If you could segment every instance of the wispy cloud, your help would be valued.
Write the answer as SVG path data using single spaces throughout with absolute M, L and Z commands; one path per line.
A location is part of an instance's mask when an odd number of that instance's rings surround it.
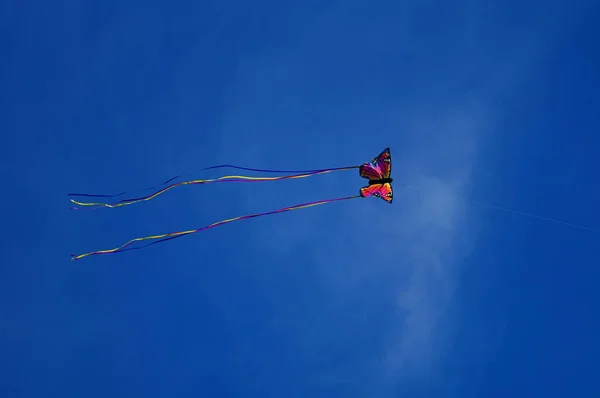
M 381 344 L 374 344 L 363 368 L 331 368 L 324 379 L 352 383 L 381 394 L 390 393 L 405 381 L 430 377 L 449 349 L 448 342 L 455 329 L 447 315 L 455 311 L 452 300 L 460 273 L 461 259 L 468 254 L 474 238 L 465 216 L 465 203 L 461 198 L 471 181 L 471 174 L 478 160 L 478 145 L 490 135 L 495 116 L 490 110 L 499 94 L 514 85 L 519 65 L 531 65 L 540 53 L 526 54 L 542 33 L 525 31 L 527 47 L 510 38 L 501 44 L 508 50 L 502 55 L 486 53 L 488 33 L 480 17 L 490 10 L 473 9 L 467 0 L 455 10 L 456 24 L 445 22 L 446 35 L 427 35 L 418 29 L 420 5 L 415 4 L 397 8 L 367 24 L 361 14 L 370 10 L 366 3 L 353 9 L 339 7 L 311 22 L 294 48 L 273 54 L 263 54 L 240 64 L 237 79 L 230 89 L 222 130 L 223 160 L 234 156 L 244 164 L 278 167 L 319 167 L 365 161 L 389 144 L 392 149 L 395 180 L 419 187 L 419 192 L 396 185 L 394 206 L 373 200 L 305 211 L 283 220 L 263 221 L 270 231 L 257 233 L 253 238 L 279 259 L 296 250 L 314 253 L 325 305 L 344 312 L 358 297 L 375 311 L 386 311 L 384 325 L 377 331 Z M 267 195 L 246 197 L 248 207 L 282 206 L 308 200 L 356 193 L 358 176 L 333 175 L 289 186 L 291 197 L 279 198 L 276 188 L 267 187 Z M 377 71 L 382 58 L 404 54 L 404 60 L 395 59 L 391 70 Z M 319 343 L 304 341 L 306 345 L 325 347 L 330 334 L 295 338 L 322 339 Z M 382 283 L 387 295 L 378 295 L 375 283 Z M 382 300 L 395 300 L 395 307 L 387 307 Z M 380 73 L 390 80 L 382 84 Z M 407 23 L 399 27 L 398 17 Z M 424 59 L 411 65 L 410 59 Z M 399 90 L 386 90 L 386 84 Z
M 324 304 L 334 311 L 349 311 L 347 305 L 359 298 L 375 311 L 387 308 L 385 327 L 376 331 L 380 341 L 364 359 L 369 363 L 359 368 L 329 368 L 322 376 L 331 382 L 358 384 L 363 388 L 380 390 L 391 389 L 405 378 L 421 375 L 429 369 L 441 348 L 439 322 L 451 300 L 457 277 L 456 255 L 460 252 L 464 238 L 463 204 L 457 197 L 468 183 L 475 161 L 478 133 L 484 125 L 486 116 L 478 98 L 467 97 L 450 101 L 429 101 L 421 94 L 417 104 L 411 104 L 409 98 L 376 100 L 348 99 L 341 87 L 341 95 L 330 94 L 311 105 L 312 98 L 324 92 L 308 85 L 320 76 L 312 54 L 311 39 L 297 48 L 278 57 L 260 57 L 240 66 L 238 80 L 231 90 L 230 107 L 224 117 L 222 144 L 229 154 L 240 155 L 242 163 L 262 162 L 261 165 L 305 165 L 309 167 L 368 160 L 387 145 L 391 145 L 395 180 L 420 187 L 421 191 L 412 191 L 396 185 L 395 202 L 392 206 L 372 200 L 322 209 L 309 210 L 283 220 L 264 221 L 264 225 L 277 230 L 255 234 L 263 246 L 280 258 L 299 248 L 315 254 Z M 310 199 L 356 193 L 361 182 L 355 174 L 315 178 L 298 189 L 298 197 Z M 274 188 L 267 187 L 267 202 L 280 206 L 294 203 L 302 199 L 278 198 Z M 317 347 L 326 347 L 329 335 L 312 335 L 295 338 L 322 340 L 303 343 Z M 364 287 L 385 280 L 387 294 L 378 298 L 369 297 L 377 287 Z M 305 37 L 315 37 L 332 22 L 323 16 L 323 21 L 306 33 Z M 266 206 L 262 197 L 248 197 L 249 207 Z M 396 301 L 395 308 L 387 306 L 381 299 Z M 304 140 L 294 141 L 290 135 L 302 136 Z M 310 195 L 300 190 L 311 186 Z M 317 109 L 327 102 L 326 111 Z M 370 32 L 373 38 L 382 32 Z M 329 18 L 340 18 L 333 12 Z
M 412 176 L 411 183 L 419 187 L 419 192 L 403 192 L 412 198 L 403 204 L 396 224 L 397 232 L 406 248 L 403 252 L 395 252 L 396 260 L 403 271 L 398 277 L 398 320 L 386 333 L 387 347 L 384 362 L 383 372 L 389 383 L 398 383 L 399 379 L 428 378 L 442 364 L 436 363 L 445 353 L 444 341 L 451 337 L 452 329 L 440 324 L 446 313 L 451 312 L 452 300 L 460 268 L 460 256 L 468 253 L 470 240 L 469 229 L 464 218 L 465 204 L 460 198 L 470 180 L 470 174 L 475 164 L 475 149 L 484 116 L 479 110 L 464 105 L 461 111 L 450 109 L 436 117 L 436 123 L 429 123 L 425 126 L 406 126 L 415 134 L 431 134 L 429 150 L 423 153 L 407 154 L 406 170 L 414 169 L 416 159 L 423 164 L 447 163 L 443 170 L 409 172 Z M 436 175 L 444 175 L 443 179 Z

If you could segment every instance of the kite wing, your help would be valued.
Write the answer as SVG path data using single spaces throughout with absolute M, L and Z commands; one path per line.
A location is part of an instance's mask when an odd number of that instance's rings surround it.
M 390 183 L 385 183 L 383 184 L 375 184 L 364 187 L 360 189 L 360 195 L 363 197 L 374 196 L 382 199 L 391 204 L 393 199 L 393 191 L 392 187 Z
M 366 178 L 370 180 L 379 180 L 387 178 L 390 178 L 391 172 L 391 155 L 389 146 L 370 162 L 365 163 L 359 167 L 359 172 L 362 178 Z
M 389 203 L 392 203 L 393 197 L 393 190 L 391 184 L 391 155 L 389 146 L 370 162 L 365 163 L 359 167 L 360 176 L 369 180 L 369 186 L 361 188 L 360 193 L 362 197 L 374 196 L 382 199 Z

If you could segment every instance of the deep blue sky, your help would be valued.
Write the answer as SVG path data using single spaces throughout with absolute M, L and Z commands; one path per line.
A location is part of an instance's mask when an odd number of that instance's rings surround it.
M 591 1 L 336 1 L 297 1 L 161 2 L 147 1 L 4 1 L 0 5 L 3 56 L 0 93 L 2 204 L 0 287 L 0 396 L 5 397 L 459 397 L 599 397 L 599 234 L 487 209 L 463 201 L 463 197 L 600 228 L 598 172 L 600 63 L 598 45 L 600 6 Z M 321 199 L 355 194 L 362 183 L 354 171 L 278 183 L 183 187 L 148 203 L 107 211 L 70 212 L 67 191 L 111 192 L 148 186 L 182 172 L 201 178 L 222 173 L 195 174 L 201 168 L 223 162 L 263 168 L 314 168 L 359 164 L 388 146 L 392 149 L 395 180 L 420 187 L 418 192 L 396 184 L 394 205 L 370 198 L 237 223 L 135 252 L 69 261 L 69 254 L 113 247 L 133 237 L 198 227 L 226 218 Z

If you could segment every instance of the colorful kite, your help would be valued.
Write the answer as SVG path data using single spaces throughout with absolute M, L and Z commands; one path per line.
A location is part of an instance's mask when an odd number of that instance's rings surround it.
M 94 255 L 116 253 L 132 250 L 136 250 L 179 237 L 195 233 L 228 223 L 241 220 L 317 206 L 323 204 L 363 197 L 375 196 L 382 199 L 389 203 L 393 202 L 393 196 L 391 172 L 391 149 L 387 148 L 371 161 L 358 166 L 341 167 L 328 169 L 296 171 L 253 169 L 230 165 L 213 166 L 202 170 L 230 167 L 237 169 L 269 173 L 300 173 L 295 175 L 272 177 L 226 176 L 215 179 L 186 181 L 169 184 L 180 176 L 172 178 L 162 183 L 167 186 L 149 195 L 121 200 L 114 203 L 88 202 L 82 202 L 71 199 L 73 203 L 83 208 L 94 209 L 106 207 L 111 208 L 120 207 L 152 199 L 178 186 L 200 184 L 228 182 L 247 182 L 274 181 L 303 178 L 335 171 L 348 170 L 358 168 L 360 176 L 369 180 L 368 186 L 361 188 L 358 195 L 305 203 L 268 212 L 236 217 L 214 223 L 201 228 L 133 239 L 126 243 L 114 249 L 96 251 L 78 255 L 72 255 L 72 260 L 77 260 L 87 256 Z M 118 194 L 110 195 L 80 194 L 70 193 L 69 196 L 112 198 L 127 194 L 127 192 L 122 192 Z M 152 241 L 140 246 L 134 246 L 137 242 Z M 157 186 L 146 190 L 157 189 Z

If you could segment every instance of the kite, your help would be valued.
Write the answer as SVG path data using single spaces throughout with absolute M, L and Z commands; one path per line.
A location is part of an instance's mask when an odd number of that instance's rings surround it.
M 235 217 L 213 223 L 201 228 L 149 236 L 133 239 L 114 249 L 102 250 L 76 255 L 71 255 L 71 260 L 77 260 L 88 256 L 104 254 L 119 253 L 132 250 L 137 250 L 183 236 L 192 234 L 236 221 L 297 210 L 340 201 L 344 201 L 357 198 L 377 197 L 391 204 L 393 200 L 393 194 L 391 172 L 391 154 L 389 147 L 370 161 L 357 166 L 352 166 L 313 170 L 272 170 L 248 168 L 228 164 L 208 167 L 200 171 L 221 168 L 232 168 L 242 170 L 267 173 L 296 174 L 273 177 L 227 176 L 214 179 L 194 180 L 175 182 L 180 176 L 173 177 L 158 186 L 144 189 L 156 191 L 150 194 L 118 201 L 112 203 L 71 201 L 78 206 L 72 209 L 81 209 L 116 208 L 150 200 L 178 186 L 230 182 L 262 182 L 304 178 L 336 171 L 358 169 L 360 176 L 368 180 L 368 185 L 361 188 L 357 195 L 317 201 L 300 204 L 271 211 Z M 500 210 L 527 217 L 600 233 L 600 229 L 588 227 L 555 219 L 515 210 L 508 208 L 463 198 L 470 203 L 492 209 Z M 127 191 L 112 195 L 106 195 L 71 193 L 67 195 L 75 197 L 115 198 L 129 193 Z M 412 186 L 402 184 L 402 186 L 419 189 Z M 147 242 L 140 245 L 135 245 L 140 242 Z
M 360 176 L 368 180 L 368 185 L 360 189 L 357 195 L 317 201 L 300 204 L 272 211 L 236 217 L 216 222 L 201 228 L 144 237 L 133 239 L 118 247 L 113 249 L 95 251 L 78 255 L 71 255 L 71 259 L 75 260 L 94 255 L 118 253 L 133 250 L 137 250 L 172 239 L 199 232 L 235 221 L 303 209 L 329 203 L 373 196 L 381 199 L 391 204 L 393 200 L 393 194 L 391 172 L 391 153 L 388 147 L 370 161 L 357 166 L 352 166 L 313 170 L 270 170 L 246 168 L 228 164 L 209 167 L 201 170 L 205 170 L 228 167 L 243 170 L 267 173 L 300 173 L 292 175 L 273 177 L 226 176 L 214 179 L 194 180 L 171 183 L 180 176 L 176 176 L 164 182 L 161 189 L 157 187 L 146 188 L 146 190 L 159 190 L 148 195 L 122 200 L 113 203 L 93 202 L 82 202 L 71 199 L 71 202 L 79 206 L 72 209 L 86 208 L 91 209 L 121 207 L 153 199 L 162 194 L 178 186 L 201 184 L 229 182 L 262 182 L 304 178 L 336 171 L 358 169 Z M 68 193 L 72 197 L 82 197 L 113 198 L 127 194 L 129 192 L 123 192 L 113 195 L 97 194 Z M 135 243 L 150 241 L 140 246 Z

